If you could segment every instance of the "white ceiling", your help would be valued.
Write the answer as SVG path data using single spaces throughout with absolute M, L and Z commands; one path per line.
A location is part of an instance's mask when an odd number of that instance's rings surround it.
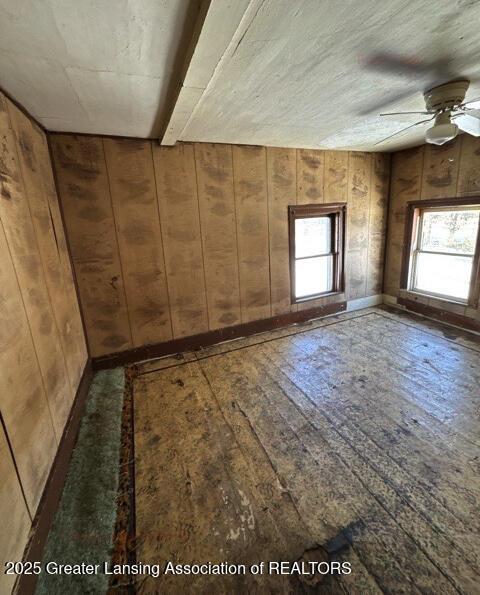
M 160 124 L 158 120 L 165 106 L 174 68 L 180 53 L 183 61 L 185 40 L 189 42 L 198 7 L 196 0 L 0 0 L 0 86 L 19 102 L 49 130 L 147 137 L 157 134 Z
M 467 97 L 480 97 L 480 2 L 464 0 L 295 0 L 258 0 L 256 15 L 244 28 L 240 42 L 210 82 L 180 135 L 180 139 L 285 146 L 389 150 L 422 142 L 425 126 L 379 146 L 375 143 L 415 121 L 417 116 L 379 118 L 379 111 L 422 110 L 425 106 L 420 91 L 459 76 L 475 79 Z M 444 57 L 447 64 L 424 71 L 388 71 L 380 66 L 367 68 L 366 62 L 385 53 L 404 57 L 427 65 Z
M 0 85 L 51 130 L 153 137 L 166 127 L 165 145 L 180 140 L 366 150 L 391 150 L 423 142 L 422 126 L 379 146 L 374 143 L 415 121 L 415 116 L 377 117 L 380 111 L 424 109 L 421 91 L 461 75 L 472 80 L 468 98 L 480 97 L 480 61 L 475 54 L 480 44 L 480 1 L 471 0 L 212 0 L 187 70 L 179 68 L 186 56 L 200 0 L 0 0 Z M 166 109 L 182 72 L 183 84 L 173 111 Z M 411 61 L 413 67 L 398 68 L 392 56 Z

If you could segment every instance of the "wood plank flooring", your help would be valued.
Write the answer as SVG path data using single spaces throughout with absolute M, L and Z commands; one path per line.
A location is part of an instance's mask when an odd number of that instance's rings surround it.
M 405 314 L 376 308 L 320 320 L 141 365 L 133 386 L 134 414 L 137 561 L 147 564 L 225 562 L 250 565 L 258 562 L 318 559 L 351 563 L 351 574 L 324 575 L 320 582 L 296 575 L 179 576 L 171 574 L 145 578 L 138 587 L 139 593 L 466 593 L 480 593 L 480 429 L 480 342 L 476 337 Z

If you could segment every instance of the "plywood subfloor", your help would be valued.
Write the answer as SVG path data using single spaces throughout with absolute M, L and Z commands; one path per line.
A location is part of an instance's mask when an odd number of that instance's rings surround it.
M 476 339 L 419 319 L 378 308 L 334 317 L 213 347 L 204 351 L 143 364 L 134 383 L 135 457 L 137 560 L 144 563 L 257 562 L 300 560 L 309 549 L 352 564 L 352 574 L 326 578 L 314 587 L 293 576 L 164 576 L 145 579 L 138 588 L 141 593 L 313 592 L 332 593 L 479 593 L 480 545 L 478 534 L 480 526 L 480 434 L 479 415 L 480 345 Z

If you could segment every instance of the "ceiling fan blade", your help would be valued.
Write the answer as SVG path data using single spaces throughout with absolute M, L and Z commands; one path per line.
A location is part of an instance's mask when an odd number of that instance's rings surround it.
M 451 118 L 455 120 L 455 124 L 464 132 L 476 137 L 480 137 L 480 114 L 475 117 L 466 112 L 461 114 L 455 115 Z
M 432 114 L 435 112 L 427 111 L 407 111 L 403 112 L 398 112 L 384 113 L 380 113 L 379 116 L 391 116 L 409 114 L 416 114 L 427 115 Z
M 461 106 L 458 107 L 462 107 L 467 106 L 472 103 L 479 102 L 480 102 L 480 97 L 478 97 L 471 100 L 466 101 L 459 105 Z
M 374 144 L 374 146 L 376 146 L 383 143 L 392 138 L 414 127 L 424 123 L 432 121 L 435 117 L 435 114 L 432 118 L 426 119 L 415 123 L 407 127 L 402 129 Z
M 406 74 L 411 75 L 425 74 L 432 70 L 432 63 L 424 61 L 417 57 L 401 55 L 386 51 L 387 52 L 377 52 L 367 57 L 363 60 L 363 64 L 368 68 L 382 72 L 386 72 L 398 75 Z

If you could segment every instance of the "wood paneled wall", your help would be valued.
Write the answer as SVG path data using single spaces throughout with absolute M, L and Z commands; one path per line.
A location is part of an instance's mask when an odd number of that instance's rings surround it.
M 287 206 L 295 203 L 348 202 L 347 230 L 347 269 L 346 296 L 326 298 L 298 306 L 305 309 L 333 301 L 358 298 L 381 293 L 389 177 L 389 155 L 196 143 L 181 143 L 174 147 L 160 147 L 156 142 L 63 134 L 52 134 L 51 141 L 60 196 L 63 205 L 91 353 L 97 356 L 294 311 L 298 308 L 290 303 Z
M 385 269 L 385 293 L 395 297 L 406 297 L 417 302 L 480 320 L 480 310 L 411 293 L 400 288 L 401 262 L 405 240 L 404 236 L 406 209 L 407 201 L 447 197 L 480 195 L 480 139 L 464 134 L 443 146 L 425 145 L 395 153 L 392 160 L 391 185 L 387 242 L 387 255 Z
M 74 282 L 54 182 L 46 135 L 25 114 L 0 93 L 0 411 L 3 422 L 0 428 L 0 491 L 0 516 L 8 528 L 3 527 L 0 538 L 0 565 L 6 559 L 21 560 L 31 521 L 34 516 L 87 359 L 87 353 Z M 0 592 L 7 592 L 11 586 L 10 577 L 0 574 Z

